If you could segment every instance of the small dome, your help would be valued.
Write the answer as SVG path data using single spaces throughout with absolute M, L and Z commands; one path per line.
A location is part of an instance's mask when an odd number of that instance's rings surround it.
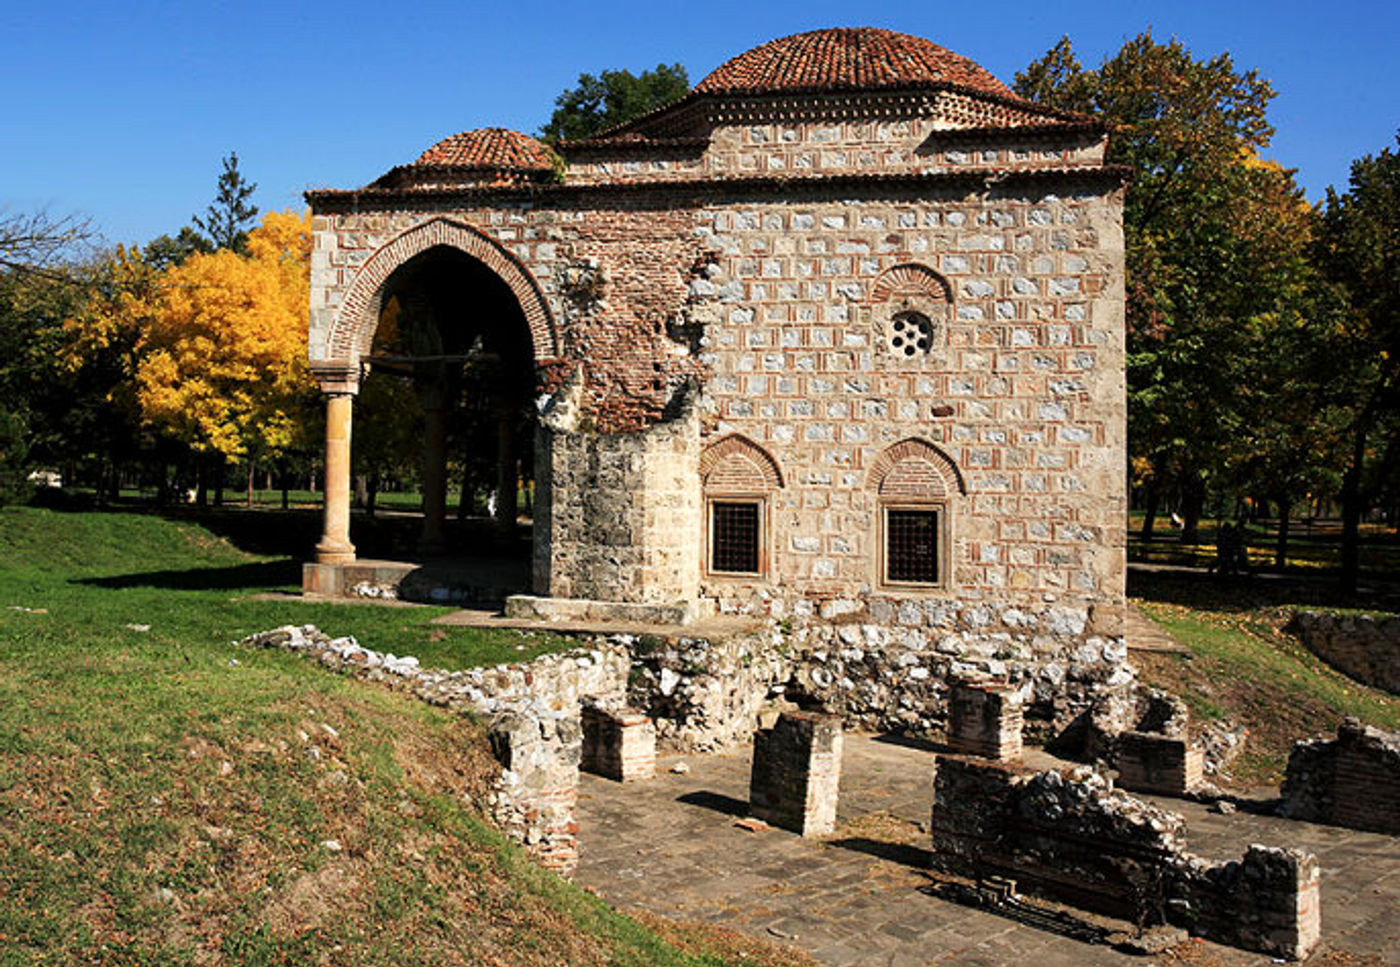
M 485 128 L 455 134 L 430 147 L 414 162 L 414 166 L 445 166 L 499 170 L 540 171 L 551 171 L 553 166 L 553 154 L 543 143 L 523 133 L 503 128 Z
M 693 90 L 700 94 L 764 93 L 803 90 L 841 90 L 951 84 L 1001 96 L 1015 96 L 1006 86 L 978 64 L 923 38 L 878 28 L 837 28 L 807 32 L 773 40 L 730 59 L 700 81 Z

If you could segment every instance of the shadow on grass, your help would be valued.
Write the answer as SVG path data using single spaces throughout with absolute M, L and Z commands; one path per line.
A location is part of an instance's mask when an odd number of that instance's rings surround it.
M 1341 592 L 1333 575 L 1311 578 L 1265 574 L 1224 577 L 1206 572 L 1182 569 L 1155 571 L 1130 566 L 1127 585 L 1128 594 L 1133 597 L 1209 611 L 1235 611 L 1294 606 L 1363 609 L 1394 611 L 1400 608 L 1400 589 L 1387 585 L 1373 585 L 1351 594 Z
M 261 562 L 214 568 L 173 569 L 104 577 L 76 579 L 71 583 L 108 589 L 151 588 L 171 590 L 238 590 L 259 591 L 301 585 L 301 561 L 292 559 Z

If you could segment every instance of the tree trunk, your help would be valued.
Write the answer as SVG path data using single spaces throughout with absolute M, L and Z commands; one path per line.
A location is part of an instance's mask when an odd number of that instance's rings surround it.
M 360 474 L 355 476 L 354 481 L 354 501 L 355 505 L 363 508 L 367 505 L 368 499 L 368 483 L 365 475 Z
M 1143 542 L 1149 543 L 1153 540 L 1155 525 L 1159 504 L 1159 489 L 1155 473 L 1147 485 L 1145 497 L 1146 502 L 1144 517 L 1141 530 L 1141 538 Z
M 377 472 L 370 475 L 364 508 L 369 517 L 373 518 L 375 514 L 377 501 L 377 495 L 380 489 L 380 478 Z
M 1185 545 L 1195 545 L 1200 543 L 1199 526 L 1205 502 L 1205 486 L 1199 479 L 1190 478 L 1183 491 L 1182 498 L 1182 515 L 1184 523 L 1179 542 Z
M 215 454 L 213 461 L 213 471 L 215 480 L 214 499 L 214 507 L 223 507 L 223 500 L 226 468 L 222 454 Z
M 208 507 L 208 476 L 207 455 L 200 453 L 195 456 L 196 470 L 196 506 L 202 509 Z
M 1274 497 L 1278 507 L 1278 520 L 1274 567 L 1281 572 L 1286 570 L 1291 511 L 1291 497 L 1281 494 Z
M 248 462 L 248 466 L 246 476 L 246 507 L 251 509 L 254 505 L 255 477 L 255 466 L 254 461 L 250 458 Z

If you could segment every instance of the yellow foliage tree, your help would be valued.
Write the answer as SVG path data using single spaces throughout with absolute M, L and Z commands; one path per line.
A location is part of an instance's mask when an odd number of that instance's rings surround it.
M 199 451 L 213 451 L 230 458 L 279 453 L 294 443 L 301 408 L 314 388 L 306 364 L 310 236 L 310 216 L 273 212 L 249 235 L 246 256 L 227 250 L 194 255 L 164 272 L 150 297 L 132 297 L 124 312 L 141 317 L 134 374 L 137 400 L 147 421 L 167 430 Z

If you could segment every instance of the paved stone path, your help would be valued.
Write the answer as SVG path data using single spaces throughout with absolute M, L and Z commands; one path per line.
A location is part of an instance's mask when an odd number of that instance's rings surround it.
M 1168 653 L 1191 654 L 1190 649 L 1183 645 L 1158 625 L 1145 616 L 1135 605 L 1130 603 L 1125 610 L 1125 627 L 1124 631 L 1125 643 L 1130 651 L 1164 652 Z
M 837 833 L 823 841 L 810 841 L 781 830 L 750 832 L 733 824 L 746 813 L 749 751 L 713 756 L 661 757 L 655 781 L 626 786 L 586 774 L 582 780 L 579 809 L 583 857 L 576 879 L 621 908 L 639 907 L 679 919 L 710 921 L 800 946 L 830 965 L 979 965 L 1030 964 L 1034 967 L 1158 964 L 1161 958 L 1132 956 L 931 896 L 924 834 L 907 846 L 910 820 L 927 825 L 930 805 L 930 749 L 879 737 L 847 735 Z M 1188 816 L 1190 848 L 1203 856 L 1239 856 L 1250 842 L 1298 846 L 1316 853 L 1322 862 L 1323 945 L 1360 956 L 1344 963 L 1400 964 L 1400 839 L 1249 814 L 1216 815 L 1195 804 L 1156 800 Z M 1197 946 L 1223 967 L 1269 964 L 1272 958 L 1209 944 Z M 670 774 L 669 767 L 682 760 L 691 767 L 687 775 Z

